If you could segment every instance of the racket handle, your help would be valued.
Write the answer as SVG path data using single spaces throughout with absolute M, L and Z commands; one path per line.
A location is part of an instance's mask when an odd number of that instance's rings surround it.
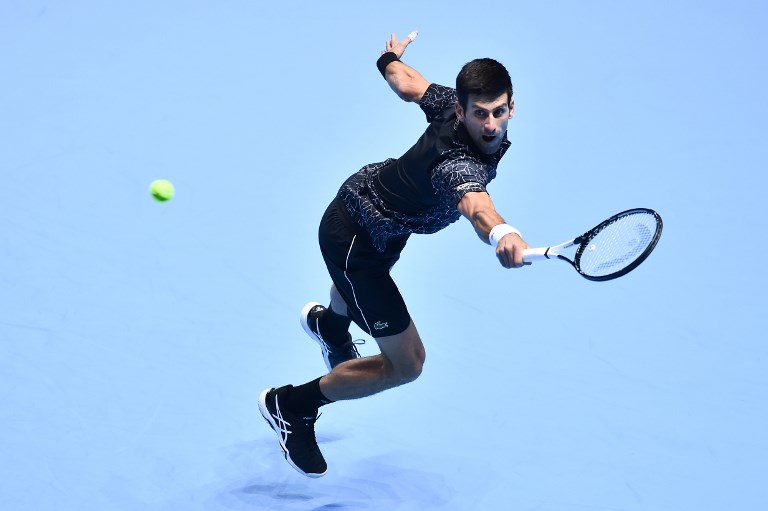
M 529 263 L 535 261 L 549 258 L 546 254 L 549 248 L 547 247 L 540 248 L 531 248 L 523 250 L 523 262 Z

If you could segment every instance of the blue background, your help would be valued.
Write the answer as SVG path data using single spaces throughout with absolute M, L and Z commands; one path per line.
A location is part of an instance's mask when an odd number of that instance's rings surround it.
M 682 510 L 766 510 L 768 386 L 766 327 L 765 215 L 766 7 L 759 1 L 513 2 L 480 6 L 452 0 L 377 4 L 349 1 L 263 3 L 245 0 L 128 2 L 0 0 L 0 226 L 0 492 L 3 510 L 331 510 Z M 426 126 L 419 108 L 396 99 L 373 66 L 391 31 L 403 37 L 415 28 L 421 32 L 403 58 L 431 81 L 451 85 L 461 64 L 488 55 L 508 66 L 515 86 L 516 114 L 509 127 L 511 146 L 490 189 L 497 208 L 535 247 L 563 241 L 622 209 L 651 206 L 662 214 L 666 226 L 659 247 L 635 273 L 608 283 L 589 283 L 564 264 L 543 262 L 517 271 L 504 270 L 465 220 L 433 236 L 414 236 L 394 272 L 427 348 L 425 372 L 416 383 L 366 399 L 327 406 L 318 424 L 318 437 L 331 469 L 322 480 L 305 479 L 287 466 L 256 405 L 263 387 L 304 382 L 323 374 L 323 360 L 298 325 L 298 312 L 308 300 L 327 302 L 329 282 L 315 241 L 318 219 L 342 180 L 363 165 L 403 153 Z M 152 201 L 147 186 L 158 177 L 173 181 L 178 195 L 165 205 Z M 362 353 L 376 353 L 370 339 Z

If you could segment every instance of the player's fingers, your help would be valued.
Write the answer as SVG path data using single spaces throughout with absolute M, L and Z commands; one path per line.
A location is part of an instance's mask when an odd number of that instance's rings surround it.
M 400 47 L 400 52 L 404 52 L 407 47 L 415 38 L 418 33 L 419 32 L 416 31 L 412 32 L 406 37 L 399 42 L 398 46 Z
M 526 264 L 523 260 L 523 250 L 521 249 L 517 249 L 514 253 L 514 262 L 515 268 L 520 268 L 522 267 Z
M 511 246 L 504 249 L 500 251 L 499 256 L 503 266 L 506 268 L 519 268 L 525 265 L 524 264 L 522 256 L 523 250 L 518 250 L 515 246 Z
M 506 251 L 504 250 L 497 250 L 496 254 L 499 261 L 502 266 L 507 269 L 511 268 L 511 262 L 509 257 Z

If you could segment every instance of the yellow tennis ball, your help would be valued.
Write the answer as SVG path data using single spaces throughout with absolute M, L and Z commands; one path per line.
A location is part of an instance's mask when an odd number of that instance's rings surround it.
M 160 202 L 165 202 L 173 198 L 175 191 L 173 184 L 169 181 L 164 179 L 160 179 L 152 182 L 150 186 L 150 191 L 154 199 Z

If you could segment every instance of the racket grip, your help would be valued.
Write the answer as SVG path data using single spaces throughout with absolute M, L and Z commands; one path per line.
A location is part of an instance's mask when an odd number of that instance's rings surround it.
M 546 254 L 548 247 L 543 247 L 541 248 L 531 248 L 523 250 L 523 262 L 529 263 L 535 261 L 549 258 Z

